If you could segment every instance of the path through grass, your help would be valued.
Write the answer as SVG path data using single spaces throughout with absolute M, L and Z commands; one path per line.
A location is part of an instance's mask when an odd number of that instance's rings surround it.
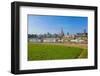
M 47 60 L 62 59 L 75 59 L 79 57 L 80 58 L 84 58 L 82 57 L 86 58 L 86 53 L 84 56 L 84 54 L 81 56 L 79 55 L 83 52 L 81 51 L 84 51 L 84 49 L 77 47 L 73 47 L 61 45 L 49 44 L 35 43 L 29 43 L 28 46 L 28 59 L 29 61 L 38 60 Z

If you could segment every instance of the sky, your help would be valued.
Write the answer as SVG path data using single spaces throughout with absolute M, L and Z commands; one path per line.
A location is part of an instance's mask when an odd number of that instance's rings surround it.
M 58 16 L 44 15 L 28 15 L 28 34 L 46 34 L 48 32 L 52 34 L 57 33 L 57 34 L 61 32 L 61 30 L 62 28 L 64 32 L 66 35 L 69 31 L 69 34 L 73 34 L 85 32 L 84 31 L 85 28 L 87 32 L 88 22 L 88 17 L 84 17 L 74 16 Z

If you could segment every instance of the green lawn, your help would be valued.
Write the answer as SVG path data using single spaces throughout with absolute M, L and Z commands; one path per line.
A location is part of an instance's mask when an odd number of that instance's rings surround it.
M 70 47 L 62 45 L 49 44 L 35 43 L 28 43 L 28 59 L 29 61 L 38 60 L 47 60 L 62 59 L 71 59 L 82 58 L 86 58 L 87 56 L 87 50 L 85 49 L 80 48 L 76 47 Z

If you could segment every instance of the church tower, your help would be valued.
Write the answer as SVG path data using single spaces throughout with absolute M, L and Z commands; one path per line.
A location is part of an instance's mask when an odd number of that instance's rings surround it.
M 64 35 L 63 28 L 61 28 L 61 37 L 65 36 Z

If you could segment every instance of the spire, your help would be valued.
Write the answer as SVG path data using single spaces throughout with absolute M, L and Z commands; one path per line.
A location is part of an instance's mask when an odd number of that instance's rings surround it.
M 86 29 L 84 29 L 84 33 L 86 33 Z
M 63 38 L 64 35 L 63 28 L 61 28 L 61 35 Z

